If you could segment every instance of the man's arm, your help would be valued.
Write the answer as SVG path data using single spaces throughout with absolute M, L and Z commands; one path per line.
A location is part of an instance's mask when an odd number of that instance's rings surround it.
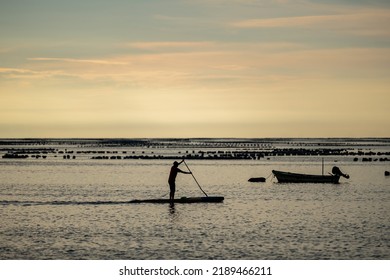
M 186 174 L 192 174 L 192 172 L 189 172 L 183 171 L 179 169 L 177 170 L 180 172 Z M 184 162 L 184 157 L 180 163 L 179 161 L 179 165 Z
M 190 172 L 183 171 L 179 169 L 178 169 L 177 168 L 178 172 L 186 174 L 193 174 Z

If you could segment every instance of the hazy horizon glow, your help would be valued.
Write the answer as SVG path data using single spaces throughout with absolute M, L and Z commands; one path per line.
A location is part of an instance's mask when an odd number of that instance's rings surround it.
M 194 137 L 390 137 L 390 28 L 390 3 L 386 1 L 336 1 L 216 0 L 182 1 L 178 0 L 158 1 L 53 1 L 45 0 L 29 1 L 0 1 L 0 95 L 2 106 L 0 113 L 0 138 L 37 137 L 93 137 L 97 138 Z

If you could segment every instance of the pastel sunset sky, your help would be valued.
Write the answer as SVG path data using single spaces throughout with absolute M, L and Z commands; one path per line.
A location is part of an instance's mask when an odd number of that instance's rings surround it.
M 0 138 L 37 137 L 122 137 L 127 138 L 162 137 L 390 137 L 390 1 L 386 0 L 129 0 L 0 0 Z

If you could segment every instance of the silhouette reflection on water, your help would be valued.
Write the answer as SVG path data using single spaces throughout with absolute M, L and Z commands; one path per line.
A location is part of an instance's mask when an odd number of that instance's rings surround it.
M 173 202 L 169 204 L 169 214 L 171 215 L 175 215 L 176 209 L 175 210 L 175 205 Z

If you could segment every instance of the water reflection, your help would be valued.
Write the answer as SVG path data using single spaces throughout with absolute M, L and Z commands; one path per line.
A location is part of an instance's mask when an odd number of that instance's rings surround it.
M 169 204 L 169 214 L 171 215 L 175 215 L 175 210 L 176 212 L 175 208 L 175 204 L 173 202 Z
M 169 206 L 169 214 L 170 222 L 175 222 L 177 221 L 179 217 L 179 213 L 178 213 L 174 203 L 170 203 Z

